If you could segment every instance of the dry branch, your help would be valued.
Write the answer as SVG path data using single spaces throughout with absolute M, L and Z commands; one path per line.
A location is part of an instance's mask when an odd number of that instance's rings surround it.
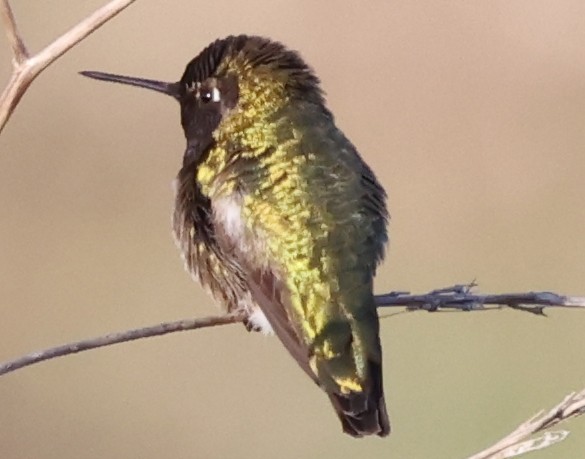
M 148 327 L 139 328 L 105 335 L 58 346 L 44 350 L 28 354 L 8 362 L 0 364 L 0 375 L 2 375 L 30 365 L 54 358 L 124 342 L 126 342 L 148 337 L 160 336 L 165 334 L 234 323 L 243 321 L 244 316 L 237 314 L 228 314 L 221 316 L 214 316 L 195 319 L 188 319 L 160 324 Z
M 10 43 L 13 55 L 13 71 L 9 81 L 4 91 L 0 97 L 0 134 L 18 103 L 34 79 L 46 68 L 71 48 L 135 1 L 136 0 L 113 0 L 80 22 L 35 55 L 29 56 L 24 41 L 18 31 L 17 24 L 8 0 L 0 0 L 0 15 L 5 28 L 7 37 Z
M 421 295 L 411 295 L 406 292 L 397 292 L 375 296 L 377 308 L 390 307 L 405 307 L 407 311 L 425 310 L 431 312 L 446 310 L 474 311 L 496 309 L 506 307 L 542 315 L 544 307 L 561 307 L 580 308 L 585 307 L 585 298 L 565 296 L 549 292 L 536 292 L 513 294 L 487 295 L 474 294 L 470 291 L 476 284 L 460 284 Z M 120 332 L 62 345 L 31 353 L 7 362 L 0 364 L 0 376 L 27 366 L 54 358 L 124 342 L 176 332 L 240 322 L 245 318 L 241 315 L 227 314 L 226 315 L 196 319 L 188 319 Z
M 28 52 L 22 39 L 18 31 L 15 19 L 8 0 L 3 0 L 0 5 L 1 9 L 2 21 L 6 28 L 6 33 L 12 49 L 14 64 L 15 67 L 25 61 L 28 57 Z
M 539 315 L 544 315 L 544 307 L 585 308 L 585 297 L 569 296 L 562 295 L 551 292 L 536 292 L 480 295 L 474 294 L 471 290 L 478 285 L 473 282 L 469 284 L 460 284 L 450 287 L 436 290 L 420 295 L 412 295 L 408 292 L 395 292 L 376 296 L 377 307 L 404 306 L 410 311 L 421 310 L 432 311 L 451 309 L 468 311 L 475 310 L 498 309 L 506 307 L 533 313 Z
M 492 446 L 468 458 L 469 459 L 505 459 L 548 447 L 565 439 L 568 434 L 568 431 L 544 432 L 548 429 L 561 422 L 585 413 L 585 389 L 580 392 L 569 394 L 557 405 L 547 412 L 542 411 L 519 426 L 514 431 Z M 531 436 L 544 431 L 542 436 L 527 440 Z

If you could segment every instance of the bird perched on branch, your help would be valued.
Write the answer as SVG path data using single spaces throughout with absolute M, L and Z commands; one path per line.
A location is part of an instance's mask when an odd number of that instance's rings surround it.
M 188 270 L 228 312 L 244 311 L 246 328 L 275 334 L 307 375 L 327 393 L 346 433 L 356 437 L 374 434 L 385 437 L 391 430 L 384 401 L 379 323 L 373 293 L 373 278 L 387 241 L 386 195 L 375 176 L 343 133 L 336 127 L 333 115 L 326 107 L 319 80 L 298 54 L 278 43 L 260 37 L 240 35 L 214 41 L 189 63 L 180 81 L 170 83 L 96 72 L 81 72 L 88 77 L 147 88 L 172 96 L 179 102 L 187 146 L 176 182 L 176 201 L 173 219 L 174 233 Z

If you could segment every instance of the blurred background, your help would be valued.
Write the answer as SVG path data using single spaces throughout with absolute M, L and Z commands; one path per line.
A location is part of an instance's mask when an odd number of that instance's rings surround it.
M 216 306 L 185 273 L 170 234 L 171 183 L 181 163 L 184 145 L 177 104 L 157 94 L 81 78 L 78 70 L 98 70 L 177 81 L 187 62 L 212 40 L 231 34 L 245 33 L 269 36 L 299 50 L 319 75 L 338 123 L 376 172 L 389 193 L 391 246 L 376 283 L 376 291 L 406 290 L 420 292 L 477 279 L 483 292 L 497 293 L 545 290 L 585 296 L 585 4 L 581 0 L 324 2 L 249 0 L 237 3 L 228 1 L 140 0 L 87 39 L 42 74 L 29 89 L 0 139 L 0 361 L 65 342 L 164 321 L 215 314 Z M 462 458 L 488 446 L 540 409 L 555 405 L 566 393 L 585 386 L 585 311 L 548 310 L 548 319 L 510 310 L 485 313 L 403 314 L 382 320 L 386 393 L 394 433 L 389 438 L 357 440 L 344 436 L 326 397 L 306 378 L 276 339 L 250 334 L 237 324 L 134 342 L 49 361 L 0 378 L 0 457 L 17 459 L 112 458 Z M 13 2 L 14 12 L 29 49 L 35 52 L 106 1 L 58 2 Z M 573 433 L 560 445 L 532 454 L 531 458 L 582 457 L 585 447 L 585 418 L 566 425 Z M 8 81 L 11 58 L 7 41 L 0 38 L 0 81 Z

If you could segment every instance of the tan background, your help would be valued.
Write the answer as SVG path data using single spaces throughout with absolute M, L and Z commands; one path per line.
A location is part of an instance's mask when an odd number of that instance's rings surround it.
M 0 139 L 0 361 L 52 345 L 117 330 L 216 312 L 214 305 L 184 272 L 170 235 L 171 182 L 179 166 L 184 146 L 176 104 L 159 95 L 82 79 L 75 72 L 91 69 L 178 80 L 187 61 L 214 38 L 244 32 L 271 36 L 299 50 L 320 76 L 338 122 L 379 175 L 390 194 L 392 246 L 377 280 L 377 291 L 402 290 L 423 291 L 477 278 L 483 291 L 502 292 L 538 289 L 585 295 L 585 4 L 582 0 L 350 2 L 276 1 L 214 2 L 141 0 L 60 60 L 32 85 Z M 382 321 L 387 399 L 394 430 L 390 438 L 357 441 L 342 435 L 328 401 L 302 374 L 275 339 L 249 334 L 237 325 L 141 341 L 55 360 L 0 378 L 0 457 L 5 458 L 407 458 L 461 458 L 490 444 L 541 407 L 550 406 L 571 390 L 585 386 L 585 311 L 555 310 L 545 319 L 517 312 L 401 315 Z M 63 0 L 50 2 L 14 1 L 14 10 L 31 50 L 36 50 L 104 2 L 100 0 L 77 2 Z M 562 444 L 531 458 L 576 458 L 585 455 L 585 418 L 567 425 L 574 433 Z M 0 40 L 0 80 L 8 80 L 10 58 L 6 41 Z

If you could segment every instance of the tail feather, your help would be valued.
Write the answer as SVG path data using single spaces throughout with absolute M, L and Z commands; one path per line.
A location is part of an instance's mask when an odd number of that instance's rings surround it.
M 343 395 L 336 393 L 329 393 L 329 396 L 335 410 L 341 422 L 343 431 L 348 434 L 355 437 L 362 437 L 368 435 L 377 435 L 381 437 L 387 436 L 390 432 L 390 425 L 385 403 L 383 390 L 381 366 L 371 361 L 369 367 L 370 373 L 369 375 L 371 383 L 369 390 L 363 393 L 354 393 L 347 395 Z

